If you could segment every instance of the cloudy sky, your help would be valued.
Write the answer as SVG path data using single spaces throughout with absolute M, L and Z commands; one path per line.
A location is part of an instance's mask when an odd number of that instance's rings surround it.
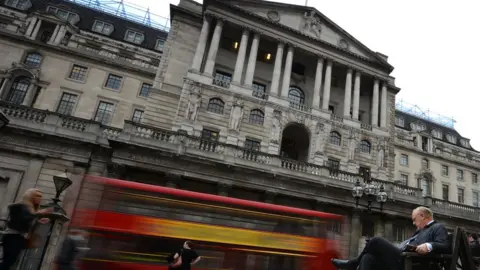
M 372 50 L 381 52 L 389 56 L 389 61 L 395 68 L 392 76 L 396 77 L 396 85 L 403 89 L 396 98 L 439 114 L 454 118 L 456 122 L 455 127 L 464 136 L 472 139 L 471 144 L 480 151 L 480 125 L 475 116 L 480 106 L 476 92 L 480 90 L 480 82 L 477 78 L 480 68 L 474 63 L 480 63 L 480 40 L 477 29 L 480 24 L 478 13 L 480 5 L 476 0 L 466 0 L 457 2 L 444 0 L 405 0 L 401 1 L 385 0 L 308 0 L 308 5 L 316 8 Z M 152 12 L 165 17 L 169 16 L 169 3 L 178 4 L 179 0 L 135 0 L 136 4 L 150 7 Z M 303 0 L 282 0 L 277 2 L 304 4 Z

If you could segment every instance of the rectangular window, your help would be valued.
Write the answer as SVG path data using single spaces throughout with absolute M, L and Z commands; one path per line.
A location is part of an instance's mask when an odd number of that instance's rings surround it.
M 219 139 L 219 134 L 218 132 L 206 129 L 202 129 L 201 139 L 202 139 L 200 143 L 200 150 L 215 152 L 216 147 L 218 139 Z
M 107 79 L 105 83 L 105 87 L 108 88 L 115 90 L 120 90 L 123 77 L 111 74 L 109 74 Z
M 463 176 L 463 170 L 459 169 L 457 169 L 457 180 L 459 180 L 463 181 L 464 177 Z
M 476 191 L 475 190 L 472 194 L 472 204 L 474 207 L 478 207 L 479 205 L 479 193 Z
M 246 139 L 244 145 L 245 149 L 252 151 L 260 151 L 260 145 L 261 145 L 259 141 L 254 140 L 250 139 Z
M 404 127 L 404 118 L 402 117 L 396 117 L 395 120 L 395 125 L 400 127 Z
M 232 80 L 232 75 L 229 73 L 218 71 L 216 71 L 214 77 L 213 84 L 216 85 L 226 88 L 229 88 Z
M 254 82 L 253 81 L 252 87 L 253 91 L 251 96 L 263 99 L 266 99 L 266 93 L 265 95 L 266 86 L 262 84 Z
M 85 81 L 86 76 L 88 68 L 86 67 L 74 64 L 70 72 L 69 77 L 71 79 L 79 81 Z
M 152 86 L 152 85 L 147 83 L 143 83 L 139 93 L 139 96 L 146 97 L 148 97 L 150 90 Z
M 335 170 L 339 170 L 340 166 L 340 161 L 336 159 L 331 159 L 330 157 L 327 161 L 327 165 L 330 169 Z
M 12 7 L 17 9 L 24 10 L 28 8 L 29 6 L 29 2 L 26 1 L 28 0 L 7 0 L 5 3 L 6 6 Z
M 112 119 L 115 106 L 113 103 L 106 102 L 102 101 L 100 101 L 97 108 L 94 120 L 101 123 L 105 125 L 110 123 Z
M 401 154 L 400 159 L 400 165 L 407 166 L 408 166 L 408 155 L 404 154 Z
M 144 111 L 139 109 L 135 109 L 132 116 L 132 121 L 136 123 L 140 123 L 143 118 L 144 112 Z
M 472 175 L 472 184 L 478 184 L 478 175 L 475 173 L 470 174 Z
M 406 232 L 405 227 L 404 227 L 400 225 L 395 225 L 394 223 L 393 228 L 393 242 L 403 242 L 406 237 Z
M 76 13 L 71 12 L 51 6 L 48 6 L 47 8 L 47 12 L 55 14 L 60 18 L 68 21 L 72 23 L 78 16 Z
M 131 42 L 136 44 L 140 44 L 143 43 L 144 39 L 144 35 L 141 33 L 135 31 L 129 30 L 127 30 L 125 36 L 125 41 Z
M 218 132 L 206 129 L 203 129 L 202 131 L 201 138 L 204 140 L 218 141 L 219 135 L 219 133 Z
M 162 51 L 163 52 L 166 40 L 163 38 L 159 39 L 157 39 L 155 49 L 159 51 Z
M 462 188 L 458 188 L 458 203 L 464 204 L 464 189 Z
M 449 185 L 443 184 L 442 187 L 442 199 L 446 201 L 450 200 L 449 199 Z
M 408 186 L 408 175 L 406 174 L 401 174 L 401 184 L 407 186 Z
M 449 174 L 449 170 L 448 166 L 444 165 L 442 165 L 441 175 L 442 174 L 444 176 L 448 176 Z
M 113 31 L 113 29 L 114 29 L 112 24 L 96 20 L 92 28 L 92 31 L 106 35 L 110 35 Z
M 75 106 L 78 96 L 74 94 L 67 93 L 63 93 L 62 95 L 56 111 L 57 113 L 65 115 L 71 115 Z

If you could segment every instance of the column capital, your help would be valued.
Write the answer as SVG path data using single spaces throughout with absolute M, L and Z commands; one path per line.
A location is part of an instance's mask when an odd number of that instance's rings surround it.
M 287 41 L 286 40 L 285 45 L 288 46 L 289 50 L 291 49 L 293 50 L 299 47 L 293 43 L 289 41 Z

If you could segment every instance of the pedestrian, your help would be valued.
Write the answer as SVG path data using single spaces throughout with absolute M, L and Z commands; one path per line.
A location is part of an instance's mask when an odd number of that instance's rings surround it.
M 69 231 L 69 233 L 63 243 L 60 250 L 58 255 L 55 260 L 56 270 L 76 270 L 75 264 L 77 255 L 81 249 L 81 247 L 88 237 L 88 233 L 86 231 L 73 229 Z
M 194 248 L 194 243 L 191 241 L 186 241 L 180 251 L 176 252 L 173 256 L 170 256 L 169 262 L 170 264 L 169 269 L 182 270 L 191 270 L 191 266 L 196 264 L 197 263 L 201 260 L 201 258 L 193 248 Z
M 36 247 L 37 238 L 33 230 L 37 222 L 43 224 L 49 223 L 49 218 L 39 218 L 39 215 L 49 213 L 53 211 L 52 208 L 39 210 L 40 205 L 43 195 L 41 191 L 37 189 L 29 189 L 24 194 L 19 202 L 9 205 L 9 212 L 6 229 L 5 229 L 2 242 L 3 248 L 3 261 L 0 266 L 0 270 L 9 270 L 16 262 L 23 249 Z

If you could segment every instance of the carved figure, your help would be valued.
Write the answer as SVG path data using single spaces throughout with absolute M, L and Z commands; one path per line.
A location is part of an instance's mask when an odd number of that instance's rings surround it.
M 377 164 L 379 168 L 381 168 L 385 167 L 385 152 L 383 148 L 380 148 L 378 152 L 377 159 Z
M 355 156 L 355 154 L 357 146 L 357 139 L 355 133 L 352 132 L 350 135 L 349 139 L 347 152 L 348 156 L 348 160 L 354 160 Z
M 233 130 L 239 131 L 241 121 L 243 118 L 243 114 L 244 112 L 243 103 L 239 100 L 238 99 L 234 101 L 231 111 L 229 128 Z
M 316 129 L 315 148 L 316 149 L 315 154 L 323 154 L 326 142 L 326 134 L 325 127 L 322 123 L 318 123 Z
M 271 141 L 274 142 L 278 142 L 279 140 L 280 132 L 281 128 L 280 119 L 280 115 L 279 113 L 275 113 L 273 118 L 272 119 L 271 137 Z
M 196 119 L 201 102 L 201 96 L 200 91 L 198 88 L 194 87 L 190 92 L 190 93 L 188 101 L 187 110 L 185 116 L 188 120 L 195 121 Z
M 316 38 L 320 38 L 321 28 L 320 22 L 319 21 L 316 17 L 315 15 L 315 11 L 311 10 L 313 11 L 310 11 L 310 15 L 307 11 L 304 15 L 304 22 L 303 26 L 301 30 L 306 31 L 311 31 L 318 37 Z

